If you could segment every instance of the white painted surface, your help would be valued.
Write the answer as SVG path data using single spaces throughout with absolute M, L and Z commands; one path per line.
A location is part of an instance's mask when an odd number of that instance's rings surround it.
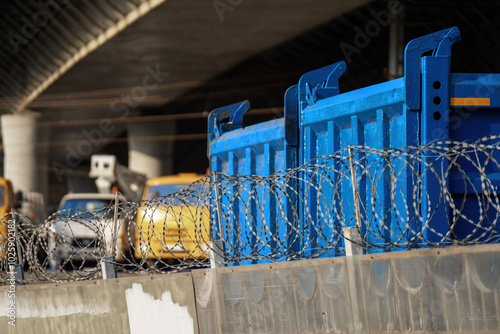
M 16 318 L 45 318 L 58 317 L 76 314 L 86 314 L 97 315 L 110 312 L 110 309 L 108 305 L 103 303 L 99 305 L 93 304 L 91 305 L 82 303 L 65 305 L 61 305 L 61 301 L 55 303 L 50 300 L 44 308 L 40 308 L 38 304 L 34 303 L 22 303 L 16 300 Z M 7 298 L 7 294 L 2 291 L 2 296 L 0 299 L 0 306 L 9 305 L 9 299 Z M 0 307 L 0 317 L 8 317 L 8 311 L 7 307 Z
M 170 291 L 163 293 L 160 300 L 156 299 L 151 295 L 144 292 L 141 284 L 137 283 L 133 283 L 132 288 L 126 290 L 126 297 L 130 330 L 131 334 L 153 333 L 194 334 L 194 320 L 190 315 L 186 306 L 182 306 L 173 302 Z

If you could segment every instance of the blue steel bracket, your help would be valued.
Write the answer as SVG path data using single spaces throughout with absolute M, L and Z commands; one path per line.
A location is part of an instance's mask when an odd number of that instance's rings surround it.
M 339 87 L 338 80 L 343 74 L 347 72 L 347 67 L 345 61 L 341 61 L 334 64 L 306 73 L 300 78 L 298 86 L 299 94 L 298 96 L 299 100 L 299 106 L 301 110 L 313 105 L 319 100 L 340 94 L 339 93 Z
M 405 62 L 404 66 L 406 93 L 406 104 L 409 110 L 416 111 L 421 109 L 421 57 L 425 52 L 433 51 L 433 56 L 451 56 L 451 45 L 456 42 L 461 40 L 460 32 L 457 27 L 453 27 L 414 39 L 408 43 L 405 49 Z
M 209 114 L 208 121 L 208 148 L 207 152 L 210 152 L 210 143 L 224 133 L 232 130 L 239 129 L 243 127 L 243 116 L 250 108 L 250 104 L 248 100 L 247 100 L 231 105 L 219 108 L 214 110 Z M 227 118 L 229 118 L 229 122 L 224 123 L 221 121 Z

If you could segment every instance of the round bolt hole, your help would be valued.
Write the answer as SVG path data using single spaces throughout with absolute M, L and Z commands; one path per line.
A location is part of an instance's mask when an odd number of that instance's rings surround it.
M 441 83 L 439 81 L 435 81 L 433 84 L 433 88 L 436 89 L 442 88 L 441 87 Z
M 434 112 L 433 117 L 435 120 L 439 120 L 441 119 L 441 115 L 440 112 Z
M 433 102 L 435 105 L 439 105 L 441 102 L 441 101 L 440 97 L 437 96 L 433 98 Z

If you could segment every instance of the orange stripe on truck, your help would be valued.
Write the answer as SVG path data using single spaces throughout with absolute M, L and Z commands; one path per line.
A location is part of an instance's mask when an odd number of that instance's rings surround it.
M 479 98 L 470 97 L 466 98 L 451 98 L 450 101 L 450 105 L 453 106 L 490 106 L 490 98 Z

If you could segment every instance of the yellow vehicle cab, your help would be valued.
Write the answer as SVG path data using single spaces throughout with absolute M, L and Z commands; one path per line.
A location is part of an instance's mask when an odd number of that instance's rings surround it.
M 153 178 L 147 181 L 142 198 L 142 201 L 137 213 L 137 225 L 135 239 L 135 258 L 152 259 L 159 259 L 184 260 L 195 259 L 202 260 L 208 258 L 208 248 L 210 232 L 210 222 L 208 209 L 205 196 L 206 192 L 201 183 L 190 187 L 190 192 L 183 192 L 181 196 L 172 196 L 205 176 L 191 173 Z
M 4 253 L 9 235 L 9 221 L 11 221 L 11 212 L 13 208 L 14 204 L 13 200 L 14 198 L 13 193 L 13 189 L 12 185 L 10 181 L 0 177 L 0 257 L 3 258 Z M 15 237 L 15 232 L 12 231 L 12 237 L 16 238 Z

